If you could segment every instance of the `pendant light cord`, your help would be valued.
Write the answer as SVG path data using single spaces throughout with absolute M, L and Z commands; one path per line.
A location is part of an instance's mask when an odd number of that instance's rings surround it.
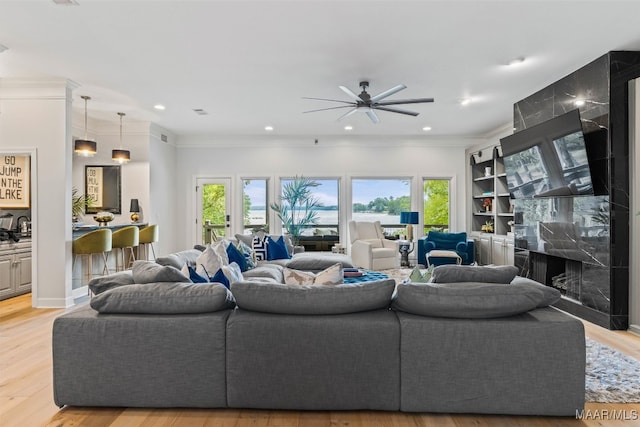
M 87 135 L 87 101 L 91 99 L 91 97 L 87 96 L 81 96 L 82 99 L 84 99 L 85 105 L 85 109 L 84 122 L 85 132 L 84 139 L 86 140 L 88 139 Z

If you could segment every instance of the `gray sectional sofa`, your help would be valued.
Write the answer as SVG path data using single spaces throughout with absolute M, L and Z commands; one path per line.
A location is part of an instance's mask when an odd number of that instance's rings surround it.
M 245 280 L 231 284 L 230 291 L 221 285 L 161 282 L 137 284 L 122 274 L 101 279 L 115 281 L 92 299 L 90 305 L 56 318 L 53 328 L 54 398 L 56 405 L 83 406 L 239 408 L 310 410 L 366 410 L 571 416 L 584 407 L 585 355 L 584 329 L 580 321 L 547 305 L 556 297 L 542 285 L 520 278 L 508 283 L 465 283 L 397 284 L 392 280 L 330 286 L 299 286 Z M 442 308 L 452 316 L 442 316 Z

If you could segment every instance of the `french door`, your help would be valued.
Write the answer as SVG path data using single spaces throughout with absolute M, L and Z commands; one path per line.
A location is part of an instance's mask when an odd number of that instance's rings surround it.
M 230 234 L 231 226 L 231 178 L 196 178 L 196 196 L 197 204 L 195 225 L 196 223 L 196 242 L 200 244 L 205 244 L 210 243 L 220 238 L 226 237 Z

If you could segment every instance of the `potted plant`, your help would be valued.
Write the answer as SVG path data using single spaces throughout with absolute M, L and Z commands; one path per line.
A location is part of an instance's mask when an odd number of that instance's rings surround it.
M 92 197 L 84 194 L 79 194 L 77 188 L 73 187 L 72 190 L 72 219 L 74 223 L 77 222 L 84 212 L 85 206 L 89 207 L 92 205 L 93 201 Z
M 301 234 L 304 228 L 317 224 L 318 218 L 315 208 L 323 206 L 319 199 L 313 195 L 312 189 L 319 186 L 319 183 L 311 179 L 296 176 L 289 182 L 285 183 L 282 190 L 282 194 L 279 198 L 281 203 L 273 203 L 269 206 L 278 216 L 289 234 L 294 246 L 298 245 Z

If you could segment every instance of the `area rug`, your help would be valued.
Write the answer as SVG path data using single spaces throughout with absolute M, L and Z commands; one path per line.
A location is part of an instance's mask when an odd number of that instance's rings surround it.
M 640 403 L 640 365 L 639 361 L 612 348 L 587 338 L 586 343 L 586 401 L 591 402 L 622 403 Z
M 640 361 L 635 359 L 599 342 L 586 338 L 586 366 L 585 397 L 587 402 L 616 403 L 640 403 Z M 382 270 L 388 276 L 395 279 L 398 284 L 409 277 L 411 269 L 394 269 Z

